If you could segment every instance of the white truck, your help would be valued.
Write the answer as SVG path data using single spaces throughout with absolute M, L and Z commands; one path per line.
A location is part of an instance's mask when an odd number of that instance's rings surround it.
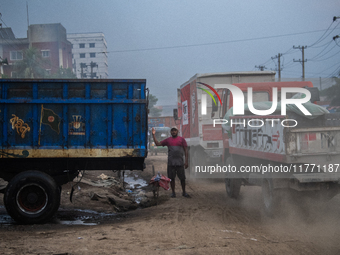
M 223 154 L 224 166 L 229 168 L 225 176 L 226 190 L 229 197 L 238 198 L 242 185 L 251 185 L 262 186 L 262 197 L 264 211 L 269 215 L 275 215 L 281 208 L 283 199 L 294 199 L 298 197 L 304 199 L 305 196 L 323 200 L 330 199 L 339 193 L 340 155 L 340 113 L 330 113 L 326 110 L 311 103 L 303 104 L 312 111 L 312 115 L 308 118 L 293 108 L 284 115 L 279 111 L 264 116 L 256 115 L 245 109 L 245 115 L 232 115 L 230 108 L 236 105 L 230 90 L 224 89 L 223 112 L 229 123 L 223 125 L 222 133 L 223 139 Z M 317 100 L 318 93 L 310 82 L 273 82 L 275 83 L 239 84 L 233 84 L 243 91 L 252 86 L 255 92 L 254 97 L 267 94 L 267 101 L 273 101 L 272 87 L 277 87 L 279 95 L 284 87 L 305 88 L 313 92 L 311 102 Z M 235 125 L 228 125 L 235 122 Z

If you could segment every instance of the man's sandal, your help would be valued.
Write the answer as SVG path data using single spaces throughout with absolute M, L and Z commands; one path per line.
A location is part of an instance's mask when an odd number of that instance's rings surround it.
M 185 193 L 182 194 L 182 195 L 187 198 L 191 198 L 191 196 L 189 194 Z

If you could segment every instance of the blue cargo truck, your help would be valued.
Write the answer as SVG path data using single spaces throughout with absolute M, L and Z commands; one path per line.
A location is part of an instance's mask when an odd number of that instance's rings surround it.
M 1 79 L 0 84 L 0 177 L 9 183 L 3 191 L 4 195 L 4 204 L 9 215 L 18 222 L 27 224 L 42 223 L 48 221 L 58 210 L 60 202 L 61 185 L 71 181 L 78 175 L 79 170 L 143 170 L 145 166 L 144 161 L 147 155 L 148 127 L 148 91 L 145 80 L 37 80 Z

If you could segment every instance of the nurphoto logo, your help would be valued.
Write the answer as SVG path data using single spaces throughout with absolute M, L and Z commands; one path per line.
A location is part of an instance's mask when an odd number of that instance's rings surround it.
M 310 91 L 304 88 L 282 87 L 281 90 L 281 115 L 286 115 L 286 104 L 293 104 L 305 115 L 311 115 L 311 113 L 301 104 L 306 103 L 310 100 L 311 96 Z M 244 115 L 244 95 L 241 89 L 236 86 L 229 84 L 216 84 L 215 87 L 217 89 L 222 88 L 229 89 L 233 96 L 233 115 Z M 254 108 L 253 103 L 253 88 L 248 87 L 247 92 L 248 105 L 250 112 L 256 115 L 268 115 L 272 114 L 276 110 L 278 102 L 278 92 L 276 87 L 272 88 L 273 95 L 273 99 L 271 108 L 267 110 L 258 110 Z M 202 115 L 207 115 L 207 103 L 206 94 L 202 94 L 201 106 L 201 110 Z M 303 98 L 294 98 L 288 99 L 287 96 L 288 93 L 301 93 L 307 96 Z M 222 102 L 216 90 L 209 85 L 199 82 L 198 83 L 208 87 L 209 89 L 213 91 L 219 100 L 222 106 Z M 200 89 L 204 91 L 211 96 L 216 106 L 217 105 L 216 101 L 212 94 L 208 90 L 198 87 Z

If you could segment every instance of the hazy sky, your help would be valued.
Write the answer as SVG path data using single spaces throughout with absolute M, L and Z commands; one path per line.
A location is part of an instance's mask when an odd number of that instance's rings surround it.
M 264 65 L 269 70 L 277 69 L 277 60 L 271 60 L 279 53 L 284 54 L 281 60 L 283 64 L 282 77 L 293 78 L 302 76 L 301 64 L 292 60 L 302 59 L 301 51 L 292 46 L 308 46 L 305 52 L 305 70 L 307 78 L 331 77 L 340 71 L 340 39 L 332 40 L 333 36 L 340 35 L 340 18 L 333 23 L 333 16 L 340 16 L 340 0 L 187 0 L 57 0 L 0 0 L 0 10 L 3 27 L 11 27 L 17 38 L 26 37 L 27 21 L 26 1 L 28 3 L 29 24 L 61 23 L 69 33 L 104 32 L 108 46 L 109 78 L 135 78 L 146 79 L 150 92 L 159 98 L 159 105 L 176 104 L 176 89 L 196 73 L 247 71 L 259 70 L 254 66 Z

